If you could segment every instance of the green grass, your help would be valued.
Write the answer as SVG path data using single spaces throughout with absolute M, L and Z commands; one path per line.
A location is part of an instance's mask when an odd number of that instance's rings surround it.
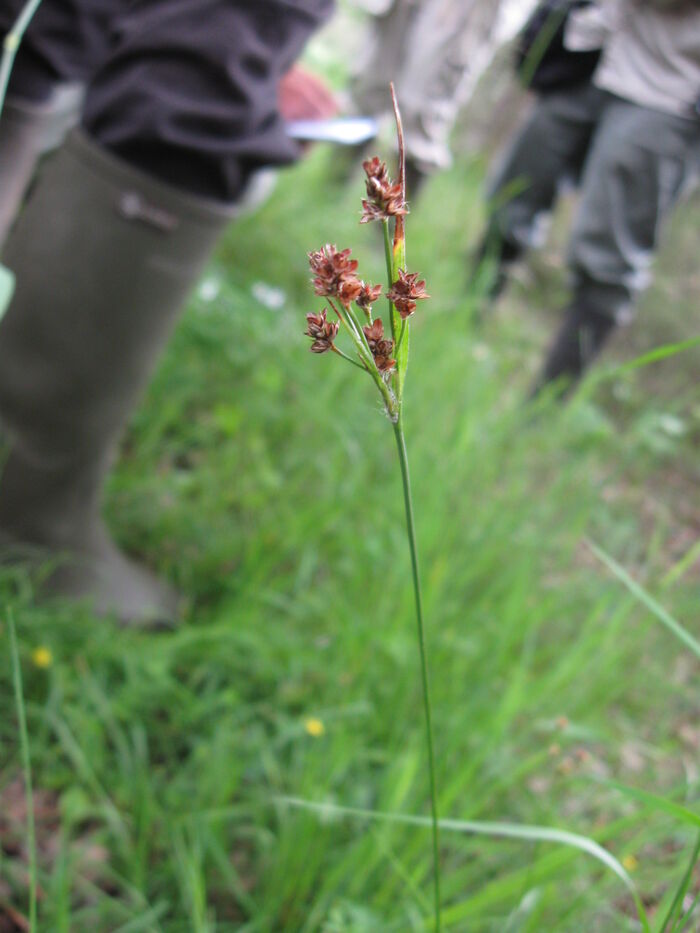
M 375 230 L 358 227 L 359 195 L 329 185 L 329 155 L 321 151 L 285 178 L 265 210 L 233 227 L 209 276 L 209 295 L 195 295 L 130 431 L 108 491 L 107 512 L 118 539 L 178 583 L 193 601 L 187 624 L 175 634 L 120 632 L 77 607 L 35 607 L 29 582 L 20 571 L 2 571 L 0 600 L 13 607 L 20 643 L 35 790 L 56 801 L 52 818 L 38 816 L 40 931 L 105 931 L 352 933 L 429 930 L 431 911 L 431 830 L 411 824 L 339 818 L 290 808 L 280 797 L 425 817 L 429 810 L 419 674 L 401 490 L 391 435 L 370 383 L 336 358 L 310 356 L 303 333 L 305 312 L 314 309 L 304 253 L 328 240 L 355 247 L 368 278 L 381 280 L 382 250 Z M 421 307 L 413 332 L 406 419 L 422 565 L 435 724 L 440 813 L 446 819 L 538 824 L 590 836 L 630 867 L 654 924 L 669 910 L 695 844 L 697 829 L 678 814 L 697 813 L 698 665 L 690 651 L 589 551 L 586 538 L 603 548 L 690 634 L 698 638 L 697 443 L 700 432 L 697 350 L 614 375 L 614 361 L 634 355 L 621 343 L 603 362 L 610 375 L 592 396 L 529 416 L 521 402 L 554 319 L 544 306 L 561 288 L 556 270 L 526 291 L 516 285 L 494 317 L 478 330 L 462 257 L 480 232 L 479 165 L 462 165 L 431 184 L 409 222 L 409 265 L 425 273 L 433 300 Z M 557 845 L 459 834 L 442 837 L 445 929 L 466 933 L 638 930 L 633 900 L 619 878 L 583 853 Z M 0 790 L 22 774 L 9 656 L 0 667 Z M 22 910 L 28 899 L 16 851 L 0 859 L 0 896 Z M 284 307 L 272 311 L 253 296 L 256 281 L 285 289 Z M 41 644 L 55 657 L 48 671 L 33 667 L 30 651 Z M 325 734 L 315 739 L 304 730 L 308 716 L 322 720 Z M 681 218 L 672 236 L 692 244 L 692 226 Z M 673 285 L 690 304 L 694 283 L 681 275 Z M 643 320 L 633 339 L 649 351 L 648 326 Z M 631 785 L 646 794 L 622 793 L 615 784 Z M 693 335 L 671 329 L 669 342 Z

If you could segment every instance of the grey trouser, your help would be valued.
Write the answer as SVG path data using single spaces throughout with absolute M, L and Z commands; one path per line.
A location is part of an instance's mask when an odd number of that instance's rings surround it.
M 700 170 L 700 121 L 642 107 L 586 84 L 539 97 L 528 120 L 510 148 L 489 187 L 493 205 L 492 228 L 505 241 L 521 249 L 536 246 L 541 238 L 542 222 L 548 217 L 563 181 L 574 178 L 580 185 L 580 198 L 567 254 L 575 298 L 620 322 L 629 316 L 637 296 L 649 283 L 651 266 L 662 223 L 676 202 L 696 181 Z

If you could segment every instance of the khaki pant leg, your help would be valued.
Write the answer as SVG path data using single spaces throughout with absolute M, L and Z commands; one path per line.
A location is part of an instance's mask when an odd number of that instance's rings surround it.
M 611 96 L 593 140 L 582 178 L 581 198 L 571 235 L 569 259 L 576 296 L 619 321 L 630 316 L 634 300 L 651 281 L 651 267 L 663 222 L 684 191 L 696 181 L 700 159 L 700 122 L 649 109 Z
M 488 192 L 492 205 L 491 234 L 522 250 L 539 245 L 543 223 L 549 217 L 561 183 L 566 177 L 577 175 L 584 159 L 594 130 L 604 105 L 606 95 L 589 83 L 563 91 L 543 95 L 537 98 L 528 119 L 503 156 L 488 186 Z

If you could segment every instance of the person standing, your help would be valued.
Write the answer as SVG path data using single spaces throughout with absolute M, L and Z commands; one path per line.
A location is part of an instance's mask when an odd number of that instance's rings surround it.
M 574 52 L 603 46 L 600 62 L 592 79 L 542 94 L 496 170 L 489 187 L 490 201 L 499 205 L 491 215 L 482 253 L 494 249 L 499 267 L 493 294 L 497 296 L 513 263 L 541 241 L 542 221 L 547 219 L 564 180 L 575 177 L 581 190 L 567 253 L 572 296 L 563 313 L 563 321 L 545 359 L 536 389 L 552 381 L 574 384 L 602 348 L 616 326 L 630 321 L 639 295 L 647 287 L 662 225 L 679 199 L 697 183 L 700 167 L 700 9 L 695 0 L 603 0 L 572 13 L 566 26 L 565 47 Z
M 254 173 L 262 167 L 290 163 L 299 149 L 287 136 L 277 105 L 279 84 L 313 31 L 332 13 L 330 0 L 58 0 L 40 6 L 20 48 L 10 89 L 8 119 L 0 119 L 0 212 L 9 231 L 0 260 L 16 274 L 16 292 L 0 327 L 0 419 L 11 445 L 0 481 L 0 543 L 3 553 L 50 555 L 58 564 L 48 584 L 55 594 L 90 600 L 95 612 L 114 615 L 125 624 L 171 623 L 178 614 L 179 594 L 116 548 L 100 516 L 102 487 L 124 425 L 141 394 L 186 299 Z M 23 208 L 18 210 L 39 158 L 79 119 L 61 146 L 41 164 Z M 4 0 L 0 12 L 0 29 L 8 30 L 22 4 L 17 0 Z
M 407 153 L 407 189 L 414 194 L 425 179 L 435 172 L 449 168 L 452 162 L 449 138 L 460 110 L 465 106 L 497 50 L 513 35 L 535 0 L 371 0 L 362 0 L 374 14 L 357 61 L 350 91 L 356 110 L 377 116 L 390 115 L 390 101 L 387 94 L 389 82 L 394 82 L 401 105 Z

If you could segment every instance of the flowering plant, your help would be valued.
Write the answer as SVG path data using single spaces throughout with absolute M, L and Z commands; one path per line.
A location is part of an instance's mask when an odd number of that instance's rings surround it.
M 384 295 L 389 301 L 387 330 L 381 317 L 375 315 L 374 308 L 382 293 L 383 286 L 369 284 L 359 277 L 357 260 L 351 259 L 351 249 L 340 250 L 330 243 L 308 254 L 315 294 L 325 299 L 327 306 L 318 313 L 307 313 L 307 335 L 312 339 L 311 352 L 318 354 L 333 352 L 364 371 L 371 377 L 380 393 L 396 439 L 402 479 L 415 602 L 425 720 L 432 814 L 435 910 L 435 931 L 440 931 L 440 888 L 438 819 L 431 707 L 415 525 L 402 414 L 403 391 L 408 362 L 410 320 L 420 301 L 428 298 L 425 281 L 406 269 L 405 218 L 407 214 L 404 141 L 400 114 L 393 85 L 391 91 L 397 128 L 399 158 L 398 181 L 394 182 L 389 176 L 386 164 L 377 157 L 364 161 L 367 197 L 362 202 L 362 223 L 378 222 L 383 225 L 386 264 L 389 286 Z M 349 337 L 355 349 L 353 358 L 335 344 L 341 328 Z
M 384 322 L 373 314 L 373 307 L 382 294 L 382 285 L 369 285 L 359 277 L 357 260 L 351 259 L 351 249 L 338 250 L 335 245 L 328 244 L 308 255 L 316 295 L 325 298 L 328 306 L 319 313 L 307 314 L 307 334 L 312 340 L 311 351 L 315 353 L 334 352 L 365 371 L 372 377 L 382 395 L 389 418 L 395 425 L 400 423 L 403 384 L 408 362 L 409 333 L 408 320 L 416 310 L 418 301 L 428 298 L 424 280 L 406 270 L 405 217 L 408 212 L 405 189 L 405 158 L 400 116 L 394 97 L 399 139 L 399 180 L 395 183 L 389 176 L 386 164 L 376 156 L 364 162 L 367 198 L 362 201 L 363 213 L 360 223 L 381 222 L 384 230 L 387 272 L 391 284 L 385 294 L 389 302 L 389 336 L 385 333 Z M 336 339 L 341 327 L 350 337 L 355 349 L 356 360 L 337 347 Z M 336 320 L 328 320 L 329 311 Z

